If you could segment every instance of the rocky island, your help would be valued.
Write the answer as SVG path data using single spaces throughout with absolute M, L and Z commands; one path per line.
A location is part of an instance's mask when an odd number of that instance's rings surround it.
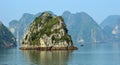
M 69 36 L 68 31 L 62 17 L 60 16 L 53 15 L 47 12 L 43 12 L 42 14 L 33 21 L 34 22 L 30 24 L 30 26 L 22 43 L 22 47 L 19 49 L 24 50 L 77 50 L 77 47 L 74 46 L 70 35 Z
M 17 46 L 16 41 L 16 39 L 12 34 L 7 27 L 2 24 L 2 22 L 0 22 L 0 48 L 7 48 L 16 47 Z

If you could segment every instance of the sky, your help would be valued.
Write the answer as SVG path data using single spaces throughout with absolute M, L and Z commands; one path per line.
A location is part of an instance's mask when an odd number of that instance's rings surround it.
M 89 14 L 98 24 L 102 22 L 107 16 L 112 15 L 120 15 L 120 0 L 1 0 L 0 3 L 0 21 L 2 21 L 7 27 L 8 25 L 8 23 L 12 20 L 17 19 L 15 20 L 19 20 L 23 14 L 24 13 L 29 13 L 34 14 L 45 11 L 51 11 L 58 15 L 62 15 L 63 12 L 67 10 L 68 11 L 73 12 L 71 13 L 81 12 L 85 12 Z

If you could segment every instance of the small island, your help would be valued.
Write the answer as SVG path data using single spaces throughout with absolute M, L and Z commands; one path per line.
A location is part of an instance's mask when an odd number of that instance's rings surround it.
M 30 26 L 22 43 L 22 47 L 19 49 L 24 50 L 77 50 L 77 47 L 74 46 L 70 35 L 69 36 L 68 31 L 64 22 L 63 18 L 61 16 L 57 16 L 49 13 L 47 12 L 43 12 L 40 16 L 36 18 Z

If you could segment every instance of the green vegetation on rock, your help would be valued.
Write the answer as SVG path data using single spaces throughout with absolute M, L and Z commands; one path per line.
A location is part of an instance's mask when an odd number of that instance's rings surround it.
M 46 12 L 43 13 L 32 22 L 34 23 L 31 23 L 28 33 L 25 37 L 25 38 L 23 42 L 23 46 L 24 44 L 31 45 L 41 45 L 42 43 L 43 42 L 44 43 L 46 47 L 48 47 L 52 45 L 53 46 L 57 45 L 61 47 L 65 47 L 65 45 L 70 46 L 68 45 L 73 45 L 71 37 L 68 33 L 68 31 L 62 17 L 60 16 L 51 15 L 50 13 Z M 42 40 L 42 42 L 40 41 Z

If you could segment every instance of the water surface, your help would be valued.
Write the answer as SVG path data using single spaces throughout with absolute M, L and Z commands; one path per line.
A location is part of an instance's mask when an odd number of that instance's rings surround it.
M 120 65 L 120 43 L 118 42 L 114 43 L 90 43 L 86 44 L 83 46 L 82 47 L 78 44 L 77 44 L 79 49 L 76 51 L 45 51 L 29 50 L 19 50 L 19 48 L 5 49 L 0 49 L 0 65 Z

